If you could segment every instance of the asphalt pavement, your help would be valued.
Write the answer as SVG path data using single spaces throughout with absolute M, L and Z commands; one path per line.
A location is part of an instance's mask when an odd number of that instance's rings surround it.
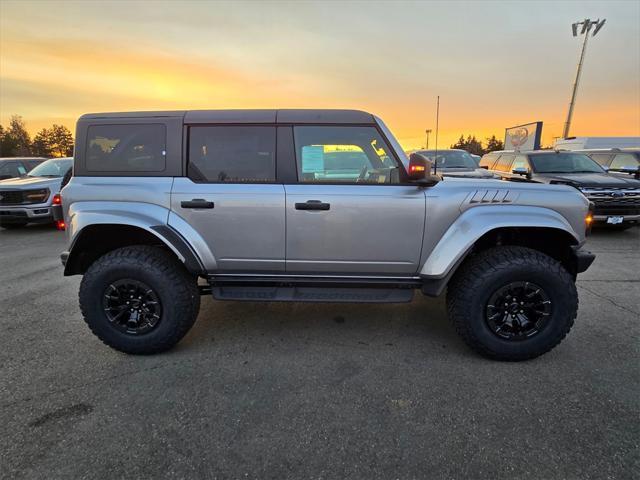
M 592 269 L 579 277 L 580 310 L 574 329 L 559 347 L 538 359 L 520 363 L 502 363 L 483 359 L 466 348 L 445 318 L 444 298 L 430 299 L 417 295 L 413 303 L 393 305 L 220 303 L 204 297 L 198 321 L 186 338 L 170 353 L 146 357 L 127 356 L 106 347 L 92 335 L 80 316 L 77 299 L 80 277 L 63 277 L 58 253 L 65 248 L 65 235 L 47 226 L 33 226 L 20 231 L 0 231 L 0 478 L 235 478 L 240 479 L 333 478 L 616 479 L 640 478 L 640 229 L 624 232 L 594 232 L 586 247 L 598 254 Z

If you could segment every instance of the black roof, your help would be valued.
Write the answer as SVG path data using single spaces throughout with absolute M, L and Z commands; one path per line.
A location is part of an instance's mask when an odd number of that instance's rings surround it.
M 213 123 L 270 123 L 349 124 L 374 124 L 375 120 L 372 114 L 357 110 L 329 109 L 257 109 L 255 110 L 201 110 L 179 111 L 154 111 L 93 113 L 82 115 L 79 120 L 114 118 L 141 118 L 182 117 L 185 124 Z

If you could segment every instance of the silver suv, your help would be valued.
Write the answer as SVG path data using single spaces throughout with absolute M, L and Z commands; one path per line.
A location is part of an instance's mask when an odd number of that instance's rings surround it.
M 83 275 L 79 293 L 81 312 L 92 331 L 107 345 L 127 353 L 148 354 L 169 350 L 188 332 L 198 315 L 200 294 L 211 294 L 217 300 L 321 302 L 410 302 L 416 289 L 435 297 L 447 290 L 447 311 L 460 336 L 476 351 L 493 359 L 522 360 L 539 356 L 557 345 L 570 330 L 577 313 L 576 275 L 588 268 L 595 256 L 580 249 L 585 240 L 590 206 L 584 196 L 570 186 L 507 183 L 495 180 L 443 179 L 430 175 L 430 161 L 417 153 L 408 158 L 382 120 L 366 112 L 347 110 L 212 110 L 91 114 L 80 117 L 77 126 L 74 177 L 62 192 L 63 215 L 68 227 L 70 250 L 62 254 L 65 275 Z

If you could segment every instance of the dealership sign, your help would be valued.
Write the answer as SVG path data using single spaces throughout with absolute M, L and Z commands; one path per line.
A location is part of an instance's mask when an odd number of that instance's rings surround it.
M 505 131 L 505 149 L 509 150 L 522 151 L 538 150 L 540 147 L 542 127 L 542 121 L 531 123 L 508 128 Z

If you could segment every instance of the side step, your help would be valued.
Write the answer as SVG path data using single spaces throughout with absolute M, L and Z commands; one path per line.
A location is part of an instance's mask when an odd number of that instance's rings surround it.
M 222 275 L 212 275 L 208 278 L 209 286 L 201 286 L 201 294 L 211 293 L 217 300 L 305 302 L 344 302 L 367 303 L 396 303 L 411 302 L 415 290 L 423 284 L 419 278 L 403 277 L 398 278 L 372 277 L 291 276 L 265 275 L 261 276 Z
M 218 300 L 256 301 L 307 302 L 343 302 L 366 303 L 402 303 L 412 301 L 414 289 L 366 288 L 320 287 L 271 287 L 249 286 L 224 286 L 222 287 L 212 287 L 212 296 Z

